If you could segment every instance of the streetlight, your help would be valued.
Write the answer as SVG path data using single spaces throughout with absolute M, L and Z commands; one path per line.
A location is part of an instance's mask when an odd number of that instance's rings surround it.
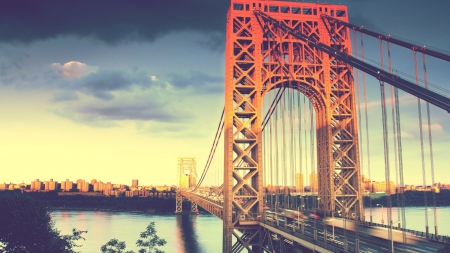
M 377 204 L 377 206 L 381 206 L 382 208 L 382 215 L 381 224 L 384 224 L 384 206 L 380 204 Z
M 335 226 L 334 221 L 334 211 L 332 211 L 332 219 L 333 223 L 332 226 L 333 224 L 332 229 L 332 237 L 334 241 L 335 237 L 335 232 L 334 234 L 335 230 L 334 232 L 335 227 L 334 224 Z

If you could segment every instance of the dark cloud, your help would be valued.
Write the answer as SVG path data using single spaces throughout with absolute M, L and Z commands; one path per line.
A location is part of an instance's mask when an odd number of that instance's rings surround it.
M 394 1 L 388 0 L 379 0 L 375 1 L 369 0 L 340 0 L 340 3 L 348 6 L 350 23 L 357 25 L 386 34 L 390 34 L 394 37 L 414 42 L 427 44 L 427 46 L 432 46 L 443 49 L 449 50 L 450 34 L 443 32 L 448 30 L 449 17 L 448 12 L 450 8 L 450 1 L 446 0 L 436 0 L 432 2 L 421 0 L 398 0 Z
M 61 91 L 56 93 L 55 93 L 51 99 L 49 100 L 52 102 L 59 102 L 72 101 L 79 100 L 79 98 L 76 92 L 70 91 Z
M 168 75 L 168 77 L 170 84 L 177 88 L 184 89 L 190 88 L 195 90 L 198 93 L 223 93 L 224 85 L 224 78 L 222 77 L 211 76 L 205 73 L 197 71 L 190 71 L 188 75 L 184 75 L 173 73 Z
M 44 40 L 61 36 L 94 37 L 108 44 L 115 44 L 130 41 L 153 41 L 159 37 L 174 31 L 191 30 L 215 34 L 223 34 L 225 30 L 226 14 L 229 0 L 149 0 L 145 1 L 139 0 L 79 0 L 75 1 L 57 0 L 34 1 L 24 0 L 1 0 L 0 5 L 0 42 L 21 42 L 28 43 L 40 40 Z
M 144 89 L 149 88 L 152 83 L 152 81 L 145 71 L 138 71 L 131 74 L 126 73 L 122 71 L 106 70 L 99 70 L 98 72 L 90 74 L 86 76 L 79 79 L 73 79 L 69 87 L 60 87 L 62 88 L 78 90 L 88 95 L 90 95 L 103 100 L 110 100 L 114 98 L 114 96 L 111 92 L 115 91 L 128 90 L 133 86 L 141 87 L 139 88 Z
M 121 104 L 117 103 L 108 105 L 86 105 L 78 109 L 77 112 L 85 115 L 89 115 L 99 117 L 104 120 L 144 120 L 148 121 L 149 120 L 161 122 L 173 122 L 184 121 L 190 117 L 184 113 L 172 111 L 165 107 L 166 106 L 157 103 L 147 102 L 145 103 L 131 103 Z

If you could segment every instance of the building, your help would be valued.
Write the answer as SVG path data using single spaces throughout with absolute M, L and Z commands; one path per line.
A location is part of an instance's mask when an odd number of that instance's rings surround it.
M 310 192 L 318 192 L 318 178 L 317 174 L 313 171 L 310 175 L 309 180 L 310 178 Z
M 295 176 L 295 185 L 297 192 L 304 192 L 304 181 L 303 174 L 301 173 L 296 173 Z
M 48 181 L 48 190 L 50 191 L 54 191 L 59 190 L 58 184 L 55 180 L 54 182 L 53 179 L 50 179 L 49 183 Z
M 68 192 L 69 191 L 73 189 L 73 182 L 71 181 L 68 180 L 70 179 L 66 179 L 66 181 L 61 182 L 61 190 L 64 191 Z
M 133 187 L 137 188 L 138 186 L 138 179 L 133 179 L 132 182 L 132 187 Z
M 43 187 L 42 181 L 41 183 L 39 180 L 39 179 L 34 180 L 36 181 L 31 182 L 31 185 L 30 190 L 33 191 L 41 191 Z
M 383 192 L 387 194 L 395 194 L 396 192 L 396 190 L 395 183 L 391 181 L 387 183 L 388 182 L 384 181 L 382 182 L 371 182 L 371 191 L 369 192 L 375 193 L 379 192 Z

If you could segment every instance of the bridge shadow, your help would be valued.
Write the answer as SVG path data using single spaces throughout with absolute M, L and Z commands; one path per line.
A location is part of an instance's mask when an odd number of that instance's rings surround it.
M 198 237 L 196 232 L 197 222 L 197 215 L 187 214 L 176 215 L 177 235 L 177 239 L 179 247 L 177 252 L 184 253 L 196 253 L 203 252 L 202 248 L 198 242 Z

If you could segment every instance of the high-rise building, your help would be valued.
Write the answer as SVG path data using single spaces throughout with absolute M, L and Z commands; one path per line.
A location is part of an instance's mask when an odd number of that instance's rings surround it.
M 36 191 L 41 191 L 42 186 L 42 182 L 39 181 L 39 179 L 34 180 L 36 181 L 31 182 L 31 190 Z
M 303 174 L 301 173 L 296 173 L 295 176 L 295 181 L 296 191 L 299 192 L 304 192 L 304 183 Z
M 132 187 L 136 187 L 137 189 L 138 185 L 138 179 L 133 179 L 132 182 Z
M 78 179 L 77 182 L 77 189 L 80 191 L 82 191 L 83 185 L 85 181 L 86 180 Z
M 4 190 L 8 189 L 8 185 L 5 183 L 1 184 L 0 185 L 0 190 Z
M 309 179 L 310 183 L 310 191 L 313 192 L 318 192 L 318 178 L 317 174 L 313 171 L 310 175 Z
M 50 179 L 49 183 L 48 181 L 49 187 L 49 189 L 47 190 L 53 191 L 58 190 L 58 184 L 55 180 L 54 182 L 53 179 Z
M 391 182 L 388 183 L 384 181 L 382 182 L 371 182 L 371 192 L 375 193 L 378 192 L 383 192 L 387 194 L 395 194 L 396 190 L 395 183 L 391 181 Z
M 83 192 L 88 192 L 90 187 L 88 186 L 90 186 L 89 182 L 84 182 L 86 181 L 82 182 L 81 188 L 80 191 Z
M 61 188 L 62 190 L 67 192 L 71 190 L 73 187 L 73 182 L 71 181 L 68 180 L 70 179 L 65 179 L 67 180 L 61 183 Z

